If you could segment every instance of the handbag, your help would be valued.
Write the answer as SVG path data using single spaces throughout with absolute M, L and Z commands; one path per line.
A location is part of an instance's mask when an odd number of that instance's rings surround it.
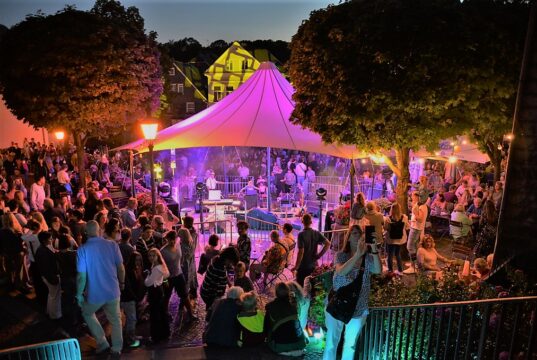
M 340 287 L 337 291 L 331 290 L 328 296 L 328 302 L 326 310 L 332 317 L 347 324 L 349 323 L 355 311 L 361 289 L 362 288 L 363 276 L 365 269 L 365 261 L 366 255 L 364 254 L 358 275 L 350 284 Z

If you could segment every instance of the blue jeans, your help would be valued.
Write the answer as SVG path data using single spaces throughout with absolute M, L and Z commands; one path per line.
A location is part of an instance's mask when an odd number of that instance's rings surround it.
M 387 254 L 388 252 L 387 260 L 387 264 L 389 272 L 393 271 L 393 256 L 395 256 L 397 263 L 397 267 L 399 272 L 402 272 L 402 261 L 400 253 L 400 250 L 402 245 L 396 244 L 387 244 Z
M 125 333 L 128 346 L 135 340 L 135 331 L 137 319 L 136 312 L 136 303 L 133 299 L 133 301 L 123 302 L 120 303 L 121 309 L 124 311 L 126 320 L 125 325 Z

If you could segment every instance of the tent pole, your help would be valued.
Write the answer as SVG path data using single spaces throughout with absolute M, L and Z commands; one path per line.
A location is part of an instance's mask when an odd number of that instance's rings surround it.
M 267 147 L 267 211 L 271 213 L 271 147 Z
M 354 159 L 351 159 L 350 174 L 350 198 L 351 196 L 350 202 L 351 209 L 354 201 L 354 180 L 356 169 L 355 171 Z
M 224 198 L 228 199 L 228 186 L 227 167 L 225 153 L 225 147 L 223 146 L 222 145 L 223 164 L 224 182 Z
M 129 149 L 129 165 L 130 171 L 131 191 L 131 197 L 136 197 L 135 181 L 134 176 L 134 156 L 132 148 L 130 151 Z

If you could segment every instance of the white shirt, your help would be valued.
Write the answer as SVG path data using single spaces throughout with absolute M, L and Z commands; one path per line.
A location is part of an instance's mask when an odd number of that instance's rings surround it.
M 36 209 L 40 211 L 44 209 L 43 203 L 46 196 L 45 197 L 45 192 L 44 187 L 37 184 L 38 183 L 34 183 L 31 185 L 30 192 L 30 204 L 31 208 L 35 210 Z
M 422 204 L 423 205 L 417 205 L 417 204 L 413 206 L 411 218 L 410 227 L 415 229 L 418 230 L 424 230 L 425 228 L 426 219 L 428 210 L 426 205 Z M 424 217 L 419 221 L 417 220 L 415 212 L 416 213 L 418 213 Z
M 455 195 L 459 198 L 460 198 L 466 189 L 464 186 L 464 185 L 461 184 L 457 189 L 455 192 Z
M 296 175 L 300 177 L 304 177 L 307 170 L 307 166 L 302 162 L 301 162 L 297 164 L 295 170 Z
M 160 264 L 153 267 L 152 266 L 151 272 L 146 278 L 144 281 L 145 286 L 150 287 L 156 287 L 162 285 L 164 280 L 165 279 L 169 277 L 169 273 L 167 269 L 166 269 L 161 265 Z
M 242 178 L 245 178 L 249 176 L 249 168 L 245 166 L 240 166 L 238 169 L 239 176 Z
M 208 190 L 212 190 L 216 189 L 217 182 L 215 178 L 213 177 L 208 177 L 206 181 L 206 186 Z
M 70 179 L 69 175 L 66 170 L 63 169 L 58 172 L 57 177 L 58 182 L 63 185 L 66 184 L 70 183 Z

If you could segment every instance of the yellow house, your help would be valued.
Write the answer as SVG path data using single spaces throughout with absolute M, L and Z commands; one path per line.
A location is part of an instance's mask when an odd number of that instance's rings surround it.
M 206 70 L 205 75 L 208 80 L 208 99 L 209 105 L 218 101 L 233 91 L 250 77 L 258 68 L 260 63 L 251 53 L 247 51 L 237 42 L 233 42 L 231 46 Z

